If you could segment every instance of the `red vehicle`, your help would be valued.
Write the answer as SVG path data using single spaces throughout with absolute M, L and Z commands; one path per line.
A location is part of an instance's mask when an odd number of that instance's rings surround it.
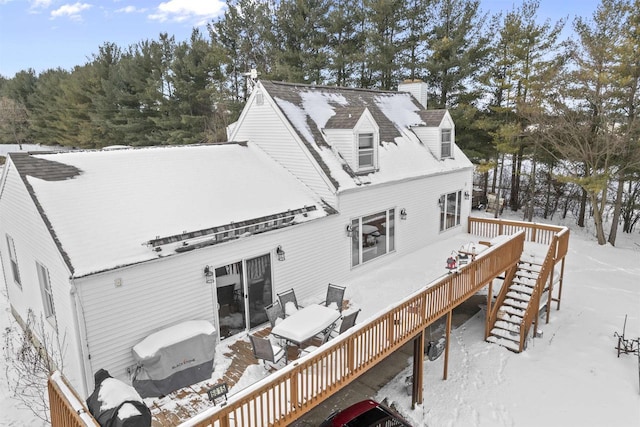
M 381 404 L 372 400 L 364 400 L 349 407 L 341 411 L 332 413 L 319 427 L 413 427 L 392 410 Z

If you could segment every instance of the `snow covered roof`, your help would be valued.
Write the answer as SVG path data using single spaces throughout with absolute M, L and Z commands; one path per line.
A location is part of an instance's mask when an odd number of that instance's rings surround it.
M 253 144 L 226 143 L 222 144 L 50 153 L 11 153 L 10 158 L 24 181 L 70 269 L 77 277 L 136 263 L 207 245 L 308 221 L 335 212 L 314 193 Z
M 453 157 L 441 160 L 434 155 L 413 131 L 413 127 L 438 127 L 447 113 L 447 110 L 426 110 L 411 94 L 404 92 L 308 85 L 268 81 L 259 82 L 274 101 L 335 187 L 341 190 L 356 187 L 363 184 L 382 183 L 473 167 L 471 163 L 457 146 L 453 146 Z M 348 129 L 353 127 L 367 108 L 379 128 L 380 143 L 378 150 L 378 170 L 367 174 L 356 173 L 338 153 L 336 147 L 332 147 L 323 130 L 328 129 Z

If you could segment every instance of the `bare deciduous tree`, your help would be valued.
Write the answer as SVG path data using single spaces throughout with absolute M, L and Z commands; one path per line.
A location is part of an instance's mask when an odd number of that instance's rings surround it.
M 54 371 L 63 369 L 63 350 L 65 346 L 65 337 L 60 335 L 56 332 L 48 332 L 43 318 L 37 320 L 30 310 L 23 329 L 17 322 L 11 322 L 10 326 L 6 328 L 3 334 L 3 351 L 6 362 L 5 377 L 13 398 L 26 408 L 32 411 L 35 416 L 48 423 L 50 422 L 47 389 L 47 380 Z

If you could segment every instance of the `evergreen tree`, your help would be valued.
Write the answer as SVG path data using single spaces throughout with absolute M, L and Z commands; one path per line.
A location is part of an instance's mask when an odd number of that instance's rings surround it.
M 486 64 L 490 38 L 485 35 L 485 27 L 486 15 L 479 15 L 479 0 L 439 0 L 430 8 L 431 24 L 430 30 L 427 35 L 428 53 L 425 63 L 427 74 L 427 79 L 431 92 L 431 105 L 440 108 L 452 108 L 461 103 L 469 104 L 480 97 L 479 87 L 475 82 L 477 76 L 483 72 Z
M 356 82 L 355 74 L 362 59 L 362 55 L 366 38 L 362 31 L 362 25 L 364 18 L 360 0 L 338 0 L 333 3 L 328 11 L 327 22 L 327 82 L 340 86 L 353 86 Z

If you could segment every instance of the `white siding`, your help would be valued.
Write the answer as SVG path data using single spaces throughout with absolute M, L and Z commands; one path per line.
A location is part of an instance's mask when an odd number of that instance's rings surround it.
M 286 125 L 266 95 L 262 106 L 255 105 L 255 98 L 251 98 L 251 103 L 246 107 L 243 116 L 236 126 L 237 132 L 233 138 L 237 141 L 251 141 L 262 148 L 278 162 L 330 204 L 335 203 L 335 197 L 324 177 L 322 172 L 309 152 L 298 143 L 295 131 Z
M 431 152 L 437 159 L 440 159 L 441 155 L 440 128 L 435 127 L 413 127 L 412 130 L 420 140 Z
M 70 274 L 53 240 L 13 164 L 9 161 L 5 166 L 5 181 L 1 183 L 0 206 L 0 253 L 10 304 L 19 316 L 26 322 L 29 310 L 33 311 L 35 321 L 39 323 L 44 314 L 43 301 L 36 266 L 36 261 L 46 267 L 49 273 L 54 302 L 58 330 L 61 338 L 65 341 L 63 368 L 65 375 L 78 390 L 82 391 L 82 376 L 81 359 L 79 355 L 80 346 L 76 332 L 76 320 L 70 293 L 71 287 L 69 281 Z M 19 267 L 22 290 L 14 282 L 6 241 L 6 233 L 13 237 Z M 55 335 L 54 322 L 44 321 L 45 333 Z
M 214 325 L 217 312 L 214 305 L 213 284 L 207 284 L 203 273 L 204 265 L 221 266 L 267 253 L 272 254 L 272 271 L 274 282 L 274 294 L 295 287 L 300 301 L 309 298 L 314 301 L 320 301 L 325 292 L 328 278 L 325 272 L 330 271 L 341 256 L 335 249 L 336 237 L 335 228 L 341 230 L 340 222 L 332 217 L 180 254 L 76 281 L 82 300 L 82 307 L 85 315 L 88 345 L 91 355 L 92 372 L 104 367 L 115 377 L 127 379 L 126 368 L 134 363 L 131 348 L 150 333 L 185 320 L 201 319 L 211 321 Z M 286 261 L 277 261 L 274 251 L 279 244 L 286 251 Z M 348 266 L 348 257 L 344 257 L 343 264 Z M 122 286 L 115 286 L 118 278 Z
M 353 129 L 325 129 L 324 132 L 331 147 L 336 150 L 351 167 L 355 169 L 357 165 L 355 144 L 355 137 Z

